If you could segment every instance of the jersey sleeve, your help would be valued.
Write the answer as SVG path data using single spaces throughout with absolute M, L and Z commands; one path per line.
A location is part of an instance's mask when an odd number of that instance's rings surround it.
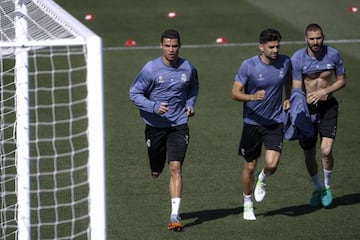
M 298 51 L 294 53 L 295 54 L 291 57 L 292 73 L 292 79 L 294 80 L 301 81 L 302 79 L 302 59 L 303 59 L 301 55 L 302 55 L 300 51 Z
M 196 102 L 199 90 L 199 82 L 197 70 L 196 68 L 192 68 L 191 76 L 190 81 L 191 83 L 189 88 L 187 97 L 186 106 L 188 106 L 190 107 L 192 111 L 194 111 L 194 107 Z
M 335 58 L 334 61 L 336 67 L 335 68 L 335 74 L 338 75 L 345 75 L 345 69 L 342 57 L 341 57 L 339 52 L 337 50 L 334 57 Z
M 129 93 L 131 101 L 141 110 L 152 113 L 154 112 L 154 110 L 156 102 L 148 99 L 147 96 L 152 85 L 151 73 L 148 69 L 147 65 L 145 65 L 135 79 L 130 88 Z
M 243 84 L 244 86 L 247 83 L 248 79 L 249 64 L 248 61 L 244 61 L 240 66 L 235 76 L 235 81 L 237 81 Z

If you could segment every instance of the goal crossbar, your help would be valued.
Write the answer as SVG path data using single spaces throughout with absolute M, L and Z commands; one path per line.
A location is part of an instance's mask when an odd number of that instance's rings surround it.
M 44 40 L 28 41 L 24 41 L 8 42 L 0 41 L 0 48 L 5 48 L 10 47 L 14 48 L 19 47 L 19 48 L 26 47 L 34 47 L 53 46 L 67 46 L 65 45 L 72 46 L 77 46 L 86 44 L 82 38 L 78 38 L 74 39 L 60 39 L 55 41 L 51 40 Z

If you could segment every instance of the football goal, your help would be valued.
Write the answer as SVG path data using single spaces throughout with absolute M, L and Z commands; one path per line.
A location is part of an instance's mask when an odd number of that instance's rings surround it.
M 104 127 L 103 112 L 102 39 L 52 0 L 0 0 L 0 162 L 0 240 L 17 239 L 21 240 L 38 239 L 85 239 L 102 240 L 106 239 Z

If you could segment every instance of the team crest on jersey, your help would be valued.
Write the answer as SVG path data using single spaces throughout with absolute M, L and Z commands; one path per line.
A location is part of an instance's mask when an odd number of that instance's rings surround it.
M 184 74 L 181 74 L 181 80 L 182 82 L 186 82 L 187 80 L 186 74 L 182 73 Z
M 260 81 L 261 81 L 265 80 L 263 75 L 260 73 L 257 80 Z
M 165 81 L 163 78 L 163 76 L 159 76 L 157 80 L 158 83 L 164 83 Z
M 282 78 L 284 77 L 284 72 L 281 70 L 279 74 L 279 77 Z

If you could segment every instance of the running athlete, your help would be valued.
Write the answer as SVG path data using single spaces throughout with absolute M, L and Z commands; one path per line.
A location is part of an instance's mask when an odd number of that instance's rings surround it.
M 190 117 L 194 115 L 194 108 L 198 94 L 199 86 L 197 70 L 190 62 L 185 59 L 178 57 L 179 51 L 181 46 L 180 35 L 176 30 L 167 30 L 162 33 L 161 38 L 160 47 L 163 55 L 146 63 L 132 84 L 129 92 L 130 98 L 133 102 L 140 110 L 140 114 L 145 124 L 145 141 L 147 146 L 148 154 L 152 177 L 158 178 L 167 162 L 169 166 L 170 176 L 169 190 L 171 199 L 171 209 L 170 220 L 168 224 L 168 230 L 180 231 L 184 228 L 180 222 L 179 211 L 181 201 L 183 185 L 182 174 L 182 167 L 190 138 L 189 133 L 188 121 Z
M 246 220 L 256 220 L 254 212 L 252 197 L 252 190 L 257 163 L 262 151 L 262 144 L 265 148 L 265 161 L 264 166 L 258 176 L 254 191 L 254 197 L 257 202 L 261 202 L 264 198 L 266 193 L 265 184 L 265 179 L 276 172 L 278 166 L 282 149 L 284 124 L 283 123 L 283 110 L 288 110 L 290 106 L 291 74 L 292 69 L 290 57 L 285 55 L 279 54 L 281 35 L 277 30 L 271 29 L 267 29 L 261 32 L 258 46 L 260 54 L 242 62 L 236 74 L 232 90 L 232 99 L 243 102 L 243 125 L 242 134 L 239 147 L 239 153 L 245 160 L 242 175 L 244 206 L 243 218 Z M 283 92 L 285 88 L 285 99 L 283 99 Z
M 322 28 L 317 24 L 310 24 L 306 27 L 305 34 L 305 39 L 307 46 L 295 52 L 292 57 L 293 73 L 293 88 L 305 88 L 307 102 L 310 114 L 315 114 L 319 119 L 313 123 L 315 131 L 313 137 L 298 140 L 304 153 L 306 167 L 314 186 L 314 190 L 310 200 L 310 205 L 314 207 L 324 206 L 329 207 L 333 200 L 331 189 L 331 180 L 334 163 L 334 157 L 332 153 L 337 128 L 338 108 L 338 103 L 333 93 L 344 87 L 346 83 L 345 78 L 345 70 L 343 61 L 337 49 L 324 45 L 324 36 Z M 319 134 L 320 140 L 320 147 L 324 178 L 323 184 L 318 174 L 318 167 L 316 157 L 316 145 Z

